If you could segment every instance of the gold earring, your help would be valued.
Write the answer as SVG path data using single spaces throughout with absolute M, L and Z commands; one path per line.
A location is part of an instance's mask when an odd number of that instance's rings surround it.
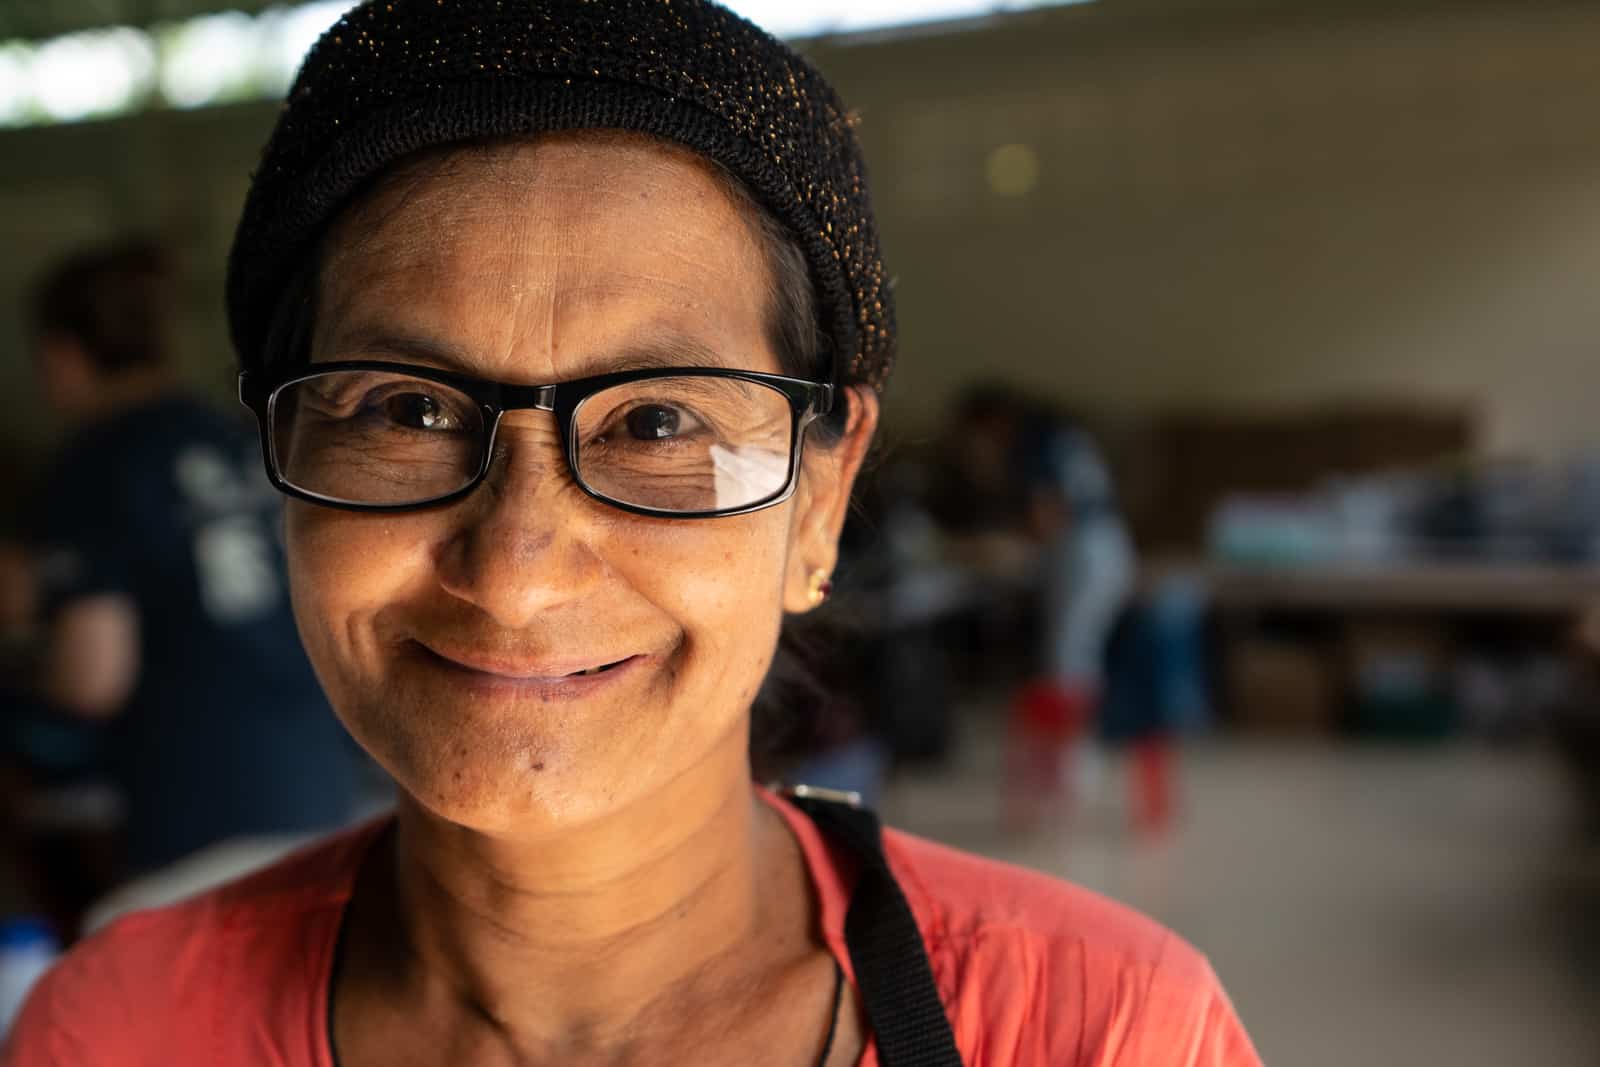
M 808 588 L 808 595 L 810 603 L 814 606 L 818 606 L 828 600 L 833 590 L 833 585 L 827 572 L 819 568 L 812 571 L 809 577 Z

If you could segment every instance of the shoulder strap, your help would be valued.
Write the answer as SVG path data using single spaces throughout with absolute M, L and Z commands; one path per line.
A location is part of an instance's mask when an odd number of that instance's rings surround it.
M 859 875 L 846 916 L 845 938 L 883 1067 L 961 1067 L 962 1063 L 947 1016 L 934 981 L 925 946 L 911 910 L 883 852 L 881 830 L 877 817 L 865 809 L 814 795 L 790 795 L 789 800 L 805 812 L 831 840 L 849 850 L 859 861 Z

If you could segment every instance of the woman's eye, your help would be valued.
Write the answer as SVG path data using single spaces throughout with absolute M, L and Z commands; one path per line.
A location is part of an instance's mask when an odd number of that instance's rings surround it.
M 635 408 L 625 415 L 625 424 L 629 434 L 634 440 L 649 441 L 668 439 L 693 429 L 695 425 L 693 418 L 681 409 L 658 404 L 649 404 Z
M 451 428 L 448 410 L 435 398 L 423 393 L 402 393 L 389 395 L 379 403 L 386 416 L 393 424 L 408 428 L 430 430 Z

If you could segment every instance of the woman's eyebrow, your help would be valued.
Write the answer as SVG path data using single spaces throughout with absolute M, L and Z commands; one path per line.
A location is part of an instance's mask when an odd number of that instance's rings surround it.
M 372 329 L 360 329 L 336 335 L 330 348 L 330 359 L 343 359 L 355 354 L 366 356 L 380 355 L 466 374 L 478 373 L 465 351 L 456 346 L 432 338 L 394 333 L 380 327 Z
M 627 344 L 615 351 L 595 354 L 582 360 L 561 376 L 567 380 L 620 371 L 698 366 L 735 367 L 726 355 L 704 341 L 675 330 L 661 330 Z M 330 358 L 339 359 L 353 355 L 390 357 L 474 376 L 484 374 L 483 361 L 472 359 L 466 349 L 434 338 L 396 333 L 380 326 L 371 329 L 359 328 L 336 336 L 330 348 Z
M 702 340 L 674 331 L 661 331 L 627 345 L 614 352 L 596 355 L 575 369 L 574 378 L 617 371 L 672 368 L 698 366 L 733 367 L 727 356 Z

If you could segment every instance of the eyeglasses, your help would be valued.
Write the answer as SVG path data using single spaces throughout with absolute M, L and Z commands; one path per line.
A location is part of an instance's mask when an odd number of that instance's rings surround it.
M 740 515 L 779 503 L 794 492 L 805 428 L 832 408 L 832 385 L 753 371 L 701 367 L 640 369 L 594 376 L 548 385 L 511 385 L 420 366 L 378 361 L 341 361 L 298 366 L 292 376 L 268 378 L 248 371 L 239 375 L 239 399 L 257 415 L 268 476 L 280 491 L 321 505 L 361 511 L 396 511 L 444 504 L 470 493 L 489 472 L 500 417 L 509 410 L 552 411 L 568 467 L 580 489 L 595 499 L 636 514 L 689 518 Z

